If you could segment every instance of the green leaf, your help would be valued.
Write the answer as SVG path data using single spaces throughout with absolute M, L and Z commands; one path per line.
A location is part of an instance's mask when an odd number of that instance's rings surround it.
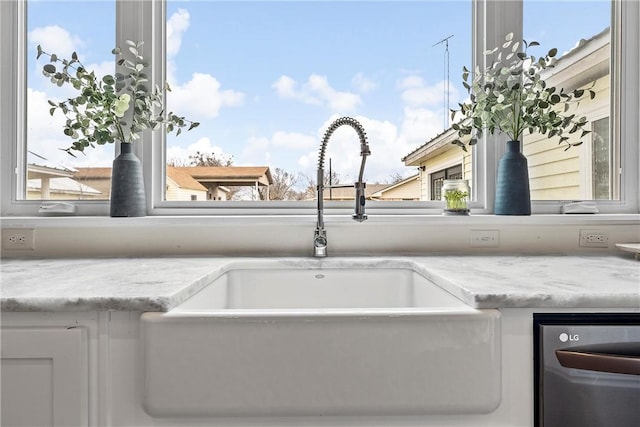
M 548 52 L 547 56 L 551 57 L 551 58 L 555 57 L 558 51 L 558 49 L 557 48 L 553 48 Z
M 103 82 L 108 85 L 112 85 L 115 83 L 115 79 L 110 75 L 105 75 L 102 79 Z
M 44 73 L 45 72 L 49 74 L 53 74 L 56 72 L 56 68 L 55 65 L 51 64 L 47 64 L 43 66 Z

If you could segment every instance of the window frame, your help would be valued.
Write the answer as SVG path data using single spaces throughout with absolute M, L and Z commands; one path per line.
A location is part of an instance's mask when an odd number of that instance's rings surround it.
M 617 64 L 612 69 L 612 94 L 611 117 L 612 138 L 620 140 L 622 175 L 620 181 L 620 200 L 595 200 L 601 213 L 639 213 L 640 128 L 638 124 L 640 83 L 639 79 L 638 28 L 640 21 L 640 6 L 636 1 L 614 0 L 612 4 L 612 61 Z M 26 45 L 26 0 L 0 2 L 2 25 L 0 32 L 0 46 L 14 61 L 3 61 L 0 70 L 0 130 L 2 162 L 1 216 L 37 216 L 42 201 L 16 199 L 20 191 L 18 177 L 23 176 L 26 165 L 25 153 L 26 103 L 26 49 L 20 47 Z M 218 201 L 176 202 L 162 200 L 166 186 L 165 167 L 165 139 L 162 132 L 147 132 L 143 135 L 141 144 L 136 144 L 136 153 L 143 162 L 149 216 L 168 215 L 315 215 L 316 202 L 222 202 Z M 166 4 L 163 0 L 140 2 L 116 0 L 116 45 L 122 45 L 126 39 L 145 40 L 144 55 L 152 60 L 152 84 L 164 81 Z M 473 63 L 482 66 L 483 51 L 498 44 L 506 33 L 513 32 L 517 38 L 522 34 L 523 1 L 473 0 L 472 5 Z M 474 200 L 470 205 L 474 214 L 491 214 L 493 210 L 493 196 L 497 162 L 505 150 L 504 136 L 488 136 L 473 148 L 473 164 Z M 386 202 L 372 201 L 366 206 L 369 214 L 391 215 L 441 214 L 441 203 L 436 201 L 402 201 Z M 76 206 L 78 215 L 108 215 L 108 201 L 71 201 Z M 564 201 L 544 201 L 532 200 L 532 214 L 558 214 Z M 325 209 L 331 214 L 350 214 L 352 207 L 350 202 L 326 202 Z

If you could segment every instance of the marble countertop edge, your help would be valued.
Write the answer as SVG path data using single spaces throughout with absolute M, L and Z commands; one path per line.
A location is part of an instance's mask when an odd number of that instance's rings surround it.
M 382 268 L 411 268 L 470 306 L 477 309 L 500 308 L 618 308 L 640 310 L 640 263 L 632 258 L 607 255 L 589 257 L 576 255 L 554 256 L 458 256 L 434 255 L 418 257 L 338 257 L 322 260 L 306 258 L 186 258 L 106 259 L 89 259 L 1 260 L 0 265 L 0 310 L 4 312 L 22 311 L 27 312 L 132 311 L 143 312 L 147 311 L 166 312 L 188 299 L 228 270 L 264 265 L 268 268 L 360 268 L 370 266 Z

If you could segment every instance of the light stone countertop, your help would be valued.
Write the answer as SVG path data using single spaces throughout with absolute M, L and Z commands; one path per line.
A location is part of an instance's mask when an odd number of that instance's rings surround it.
M 0 262 L 0 310 L 8 311 L 168 311 L 197 292 L 225 271 L 235 268 L 249 268 L 261 265 L 271 268 L 291 267 L 300 268 L 325 268 L 364 267 L 412 268 L 474 308 L 619 308 L 640 309 L 640 262 L 628 256 L 601 255 L 597 256 L 559 255 L 527 256 L 432 255 L 422 256 L 331 257 L 324 259 L 302 258 L 241 258 L 199 257 L 55 259 L 31 260 L 7 259 Z

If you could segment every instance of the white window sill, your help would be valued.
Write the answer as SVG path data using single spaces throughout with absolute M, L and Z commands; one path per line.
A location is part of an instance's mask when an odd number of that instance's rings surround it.
M 65 228 L 104 227 L 111 228 L 181 226 L 201 226 L 222 225 L 226 226 L 301 225 L 305 224 L 315 227 L 316 215 L 204 215 L 176 216 L 151 216 L 132 218 L 116 218 L 101 216 L 1 217 L 2 228 Z M 640 214 L 536 214 L 528 216 L 507 216 L 489 215 L 447 216 L 435 214 L 431 215 L 369 214 L 368 219 L 362 224 L 398 225 L 402 226 L 419 224 L 465 226 L 489 225 L 498 226 L 523 225 L 540 226 L 552 226 L 606 224 L 616 225 L 629 224 L 640 224 Z M 356 228 L 359 224 L 351 219 L 350 215 L 324 214 L 326 224 L 354 225 Z

